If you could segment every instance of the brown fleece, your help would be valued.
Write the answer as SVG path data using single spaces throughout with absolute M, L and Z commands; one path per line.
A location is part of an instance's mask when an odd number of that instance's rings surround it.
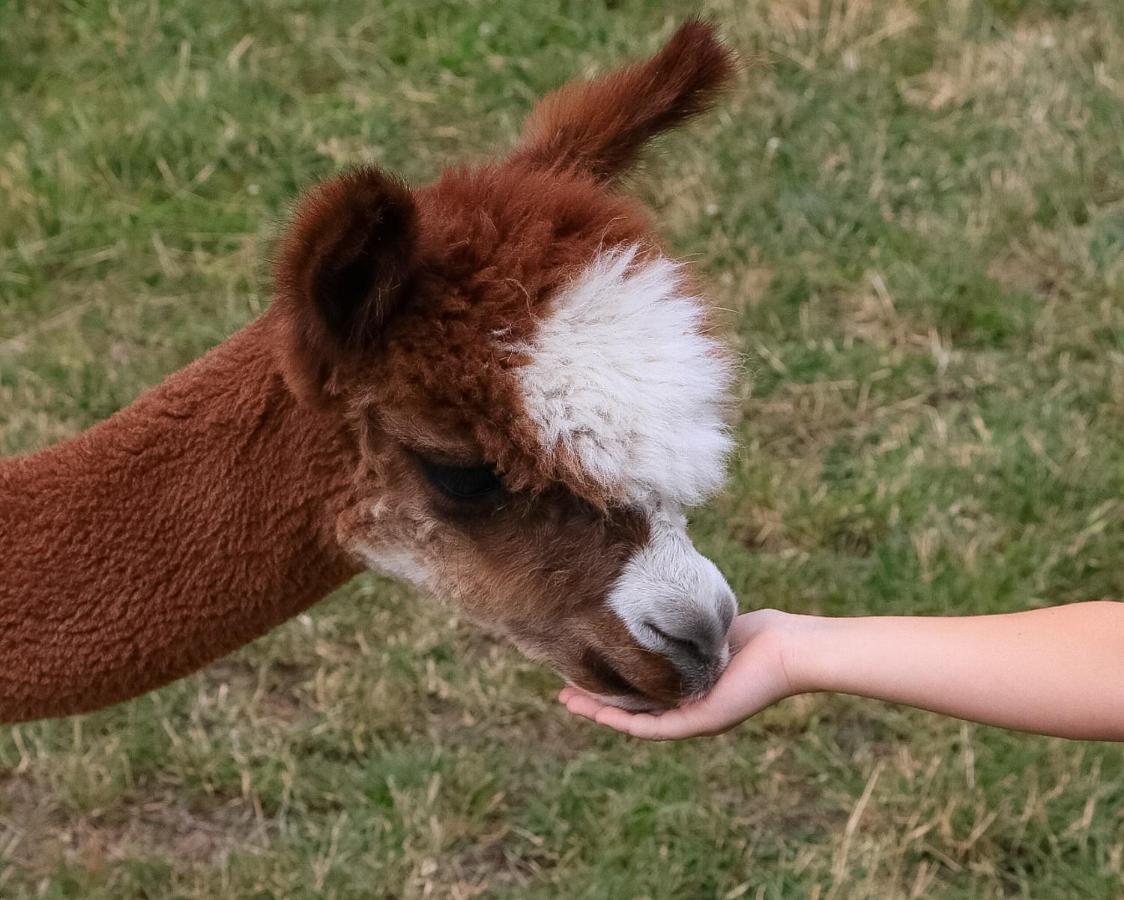
M 513 162 L 552 171 L 571 169 L 586 172 L 599 181 L 608 181 L 632 165 L 649 139 L 708 109 L 734 72 L 734 55 L 717 40 L 713 27 L 702 21 L 690 21 L 681 26 L 663 48 L 651 59 L 623 68 L 590 82 L 571 82 L 544 98 L 537 106 L 526 125 L 520 148 L 512 158 Z
M 355 573 L 335 541 L 335 523 L 348 491 L 358 456 L 339 420 L 298 403 L 285 386 L 272 352 L 273 327 L 266 319 L 253 324 L 137 400 L 133 405 L 74 439 L 33 455 L 0 460 L 0 722 L 69 714 L 95 709 L 154 689 L 250 641 L 309 606 Z

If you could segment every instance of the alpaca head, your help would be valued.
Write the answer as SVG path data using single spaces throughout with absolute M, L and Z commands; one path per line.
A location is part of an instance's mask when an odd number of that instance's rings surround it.
M 682 511 L 719 488 L 729 443 L 721 412 L 730 377 L 729 359 L 708 332 L 707 311 L 688 270 L 665 255 L 644 211 L 612 188 L 649 138 L 704 109 L 731 73 L 732 62 L 707 25 L 689 23 L 652 59 L 593 82 L 566 86 L 536 107 L 516 152 L 499 163 L 447 172 L 433 184 L 412 189 L 371 167 L 320 184 L 306 196 L 279 250 L 276 301 L 287 380 L 300 397 L 338 409 L 354 429 L 364 460 L 356 480 L 360 502 L 338 523 L 341 542 L 367 565 L 456 602 L 471 618 L 505 635 L 529 655 L 549 662 L 572 683 L 631 707 L 664 707 L 709 688 L 728 660 L 726 635 L 736 608 L 732 593 L 714 565 L 693 549 Z

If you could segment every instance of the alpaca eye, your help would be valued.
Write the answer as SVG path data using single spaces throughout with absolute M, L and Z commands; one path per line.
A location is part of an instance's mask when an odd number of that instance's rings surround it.
M 418 461 L 423 475 L 431 485 L 448 497 L 460 500 L 477 500 L 493 496 L 502 490 L 502 482 L 496 472 L 489 466 L 459 466 L 437 463 L 418 456 Z

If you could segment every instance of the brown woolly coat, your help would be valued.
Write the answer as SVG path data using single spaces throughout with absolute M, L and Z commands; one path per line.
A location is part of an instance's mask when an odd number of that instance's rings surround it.
M 268 315 L 242 331 L 111 418 L 76 438 L 37 454 L 0 461 L 0 721 L 87 711 L 143 693 L 190 672 L 284 622 L 349 578 L 356 570 L 341 552 L 333 531 L 355 468 L 356 451 L 338 418 L 298 402 L 285 385 L 275 358 Z

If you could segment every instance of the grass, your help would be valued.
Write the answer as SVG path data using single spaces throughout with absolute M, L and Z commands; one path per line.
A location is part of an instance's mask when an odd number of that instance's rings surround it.
M 1124 8 L 1115 0 L 710 0 L 701 8 L 757 66 L 719 114 L 666 144 L 633 185 L 657 208 L 674 248 L 698 261 L 733 318 L 748 363 L 729 491 L 694 518 L 698 542 L 727 572 L 745 605 L 836 613 L 979 613 L 1121 594 L 1124 551 Z M 364 577 L 298 620 L 205 672 L 128 705 L 78 719 L 0 729 L 0 897 L 97 898 L 493 897 L 660 898 L 1119 896 L 1124 875 L 1124 755 L 1119 748 L 1020 736 L 857 699 L 821 696 L 788 700 L 725 737 L 680 745 L 641 745 L 567 718 L 552 701 L 556 680 L 392 583 Z M 9 2 L 0 19 L 0 452 L 31 450 L 85 429 L 255 316 L 268 303 L 267 250 L 298 187 L 360 160 L 373 160 L 416 181 L 510 141 L 534 96 L 565 79 L 652 48 L 693 5 L 639 0 L 498 6 L 474 0 Z

